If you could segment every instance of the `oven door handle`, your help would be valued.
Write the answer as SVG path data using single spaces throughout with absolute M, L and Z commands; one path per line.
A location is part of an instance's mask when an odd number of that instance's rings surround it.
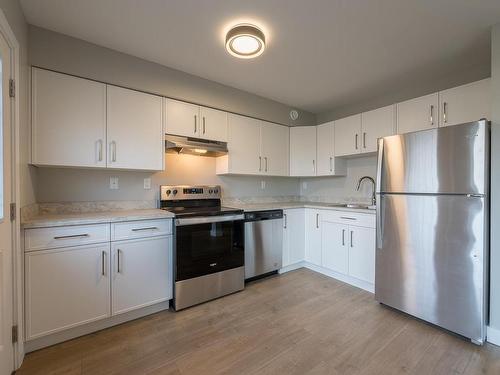
M 181 226 L 201 224 L 206 224 L 222 222 L 235 221 L 244 219 L 244 214 L 238 214 L 236 215 L 228 215 L 216 216 L 206 217 L 184 218 L 180 218 L 175 220 L 175 226 Z

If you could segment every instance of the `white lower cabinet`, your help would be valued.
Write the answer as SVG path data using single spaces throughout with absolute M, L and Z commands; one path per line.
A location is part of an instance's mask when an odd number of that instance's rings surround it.
M 94 321 L 110 316 L 110 274 L 109 269 L 110 247 L 109 243 L 87 246 L 71 247 L 29 252 L 25 254 L 26 340 L 32 339 Z
M 113 242 L 111 246 L 112 261 L 112 314 L 117 314 L 172 299 L 172 278 L 171 267 L 172 261 L 171 257 L 172 251 L 170 237 L 151 238 Z
M 322 258 L 322 266 L 328 269 L 344 274 L 348 274 L 349 262 L 349 257 L 348 248 L 346 245 L 346 238 L 348 230 L 347 226 L 343 224 L 335 223 L 325 221 L 321 223 L 323 229 L 321 234 L 322 242 L 321 250 Z
M 321 210 L 311 209 L 305 209 L 305 229 L 306 227 L 305 236 L 305 260 L 310 263 L 321 266 L 322 261 L 321 240 L 322 242 L 321 233 Z
M 349 251 L 348 274 L 353 277 L 374 284 L 375 268 L 375 238 L 376 234 L 374 228 L 370 228 L 351 226 L 349 228 Z
M 304 229 L 305 223 L 305 214 L 304 209 L 289 209 L 284 211 L 283 247 L 283 268 L 303 261 L 305 253 L 304 249 L 305 245 Z

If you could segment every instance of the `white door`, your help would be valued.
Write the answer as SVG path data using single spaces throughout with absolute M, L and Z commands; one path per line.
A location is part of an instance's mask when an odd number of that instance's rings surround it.
M 361 115 L 358 114 L 335 121 L 335 156 L 345 156 L 360 153 L 362 145 L 360 131 L 361 133 Z
M 199 129 L 199 137 L 205 139 L 217 141 L 227 142 L 228 114 L 226 112 L 205 107 L 200 107 L 200 111 L 201 125 Z
M 114 242 L 111 244 L 113 261 L 112 270 L 112 314 L 114 315 L 172 299 L 172 259 L 171 236 Z
M 348 273 L 348 226 L 341 224 L 324 221 L 322 224 L 321 236 L 322 266 L 331 270 L 344 274 Z
M 361 149 L 362 153 L 374 152 L 377 151 L 377 139 L 387 136 L 394 135 L 396 130 L 395 121 L 396 115 L 395 113 L 396 105 L 391 105 L 367 112 L 361 114 L 362 120 Z
M 113 86 L 107 86 L 107 128 L 108 160 L 107 167 L 112 168 L 142 170 L 163 170 L 164 151 L 163 132 L 163 97 L 157 96 Z
M 306 209 L 305 212 L 305 260 L 310 263 L 320 266 L 322 265 L 321 258 L 321 211 L 313 209 Z
M 440 99 L 440 118 L 439 122 L 440 126 L 447 126 L 476 121 L 483 118 L 491 119 L 491 80 L 490 78 L 446 90 L 439 93 Z
M 403 102 L 397 104 L 397 133 L 400 134 L 434 128 L 438 127 L 438 93 L 435 93 Z
M 101 83 L 36 68 L 32 68 L 32 163 L 36 165 L 68 166 L 79 167 L 106 167 L 106 85 Z
M 374 228 L 356 227 L 350 225 L 349 230 L 349 275 L 361 280 L 374 284 L 375 266 L 375 238 L 376 234 Z
M 0 53 L 1 85 L 2 99 L 0 105 L 1 120 L 0 129 L 0 374 L 10 374 L 14 369 L 14 357 L 11 333 L 13 322 L 13 276 L 12 271 L 13 237 L 13 226 L 9 214 L 9 207 L 13 197 L 12 186 L 12 163 L 11 124 L 11 100 L 9 96 L 9 80 L 11 76 L 11 53 L 8 45 L 4 38 L 0 36 Z
M 199 106 L 192 104 L 170 99 L 167 99 L 166 108 L 166 122 L 165 131 L 168 134 L 200 138 L 200 125 Z
M 110 258 L 109 243 L 100 245 L 84 246 L 30 252 L 25 254 L 25 284 L 26 336 L 28 340 L 32 339 L 98 320 L 110 316 Z
M 263 170 L 263 161 L 260 155 L 260 121 L 255 119 L 237 115 L 228 114 L 228 147 L 229 169 L 229 173 L 248 174 L 260 174 Z
M 316 174 L 319 176 L 324 176 L 331 175 L 335 174 L 334 167 L 334 121 L 326 123 L 317 126 L 317 169 Z
M 302 126 L 300 127 L 290 127 L 290 176 L 316 176 L 316 126 Z
M 264 174 L 275 176 L 288 176 L 289 162 L 289 128 L 287 127 L 263 121 L 261 125 L 261 156 L 263 159 L 263 170 Z
M 305 254 L 305 238 L 304 234 L 305 224 L 305 209 L 292 209 L 284 211 L 284 239 L 283 244 L 284 248 L 283 265 L 284 267 L 290 265 L 303 261 Z

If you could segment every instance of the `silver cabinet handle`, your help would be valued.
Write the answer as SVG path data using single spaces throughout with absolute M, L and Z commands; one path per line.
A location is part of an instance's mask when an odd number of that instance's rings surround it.
M 353 245 L 353 232 L 351 229 L 350 234 L 350 246 L 352 249 Z
M 358 147 L 358 135 L 356 132 L 355 137 L 355 148 L 357 151 Z
M 284 229 L 288 228 L 287 227 L 287 214 L 282 215 L 284 216 Z
M 122 251 L 119 249 L 117 249 L 117 273 L 122 273 L 121 260 L 121 255 Z
M 146 227 L 142 228 L 136 228 L 130 229 L 135 232 L 142 231 L 154 230 L 158 230 L 158 227 Z
M 342 246 L 345 246 L 345 229 L 342 229 Z
M 98 161 L 102 161 L 103 155 L 103 141 L 104 140 L 100 139 L 97 141 L 98 145 Z
M 262 171 L 262 158 L 263 157 L 259 156 L 259 171 Z
M 443 122 L 446 123 L 447 123 L 447 102 L 444 102 L 443 105 Z
M 329 158 L 330 166 L 330 172 L 334 171 L 333 170 L 333 157 L 331 157 Z
M 342 216 L 341 219 L 352 220 L 356 220 L 356 218 L 350 217 L 348 217 Z
M 268 170 L 268 158 L 266 157 L 264 157 L 265 163 L 265 172 L 269 171 Z
M 56 240 L 72 238 L 83 238 L 91 236 L 88 234 L 76 234 L 74 235 L 58 236 L 52 237 Z
M 106 274 L 106 268 L 105 270 L 106 262 L 106 252 L 104 251 L 102 251 L 101 262 L 101 272 L 102 276 L 105 276 Z
M 319 228 L 319 215 L 317 212 L 316 217 L 316 228 Z
M 363 132 L 363 148 L 367 149 L 366 148 L 366 132 Z
M 315 171 L 315 161 L 313 158 L 312 163 L 312 167 L 313 165 L 312 170 L 314 173 Z
M 112 162 L 116 162 L 116 143 L 117 142 L 114 141 L 110 142 L 110 146 L 111 160 Z
M 206 128 L 206 122 L 205 117 L 204 115 L 202 119 L 203 123 L 203 134 L 205 134 Z
M 433 125 L 434 125 L 433 115 L 434 113 L 434 105 L 431 105 L 430 108 L 430 124 Z
M 194 134 L 198 133 L 197 132 L 197 115 L 194 115 Z

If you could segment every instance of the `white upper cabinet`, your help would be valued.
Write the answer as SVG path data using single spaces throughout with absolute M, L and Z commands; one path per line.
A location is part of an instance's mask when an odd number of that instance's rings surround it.
M 32 163 L 36 165 L 68 166 L 83 167 L 106 167 L 106 85 L 101 83 L 36 68 L 32 68 Z
M 396 105 L 391 105 L 367 112 L 362 113 L 361 117 L 362 129 L 360 137 L 360 152 L 373 152 L 377 151 L 377 139 L 386 136 L 394 135 L 396 130 Z
M 290 176 L 316 176 L 316 126 L 299 126 L 290 128 Z
M 335 121 L 335 156 L 346 156 L 360 153 L 362 145 L 361 140 L 361 115 L 358 114 Z
M 278 176 L 287 176 L 289 171 L 289 128 L 285 126 L 275 124 L 267 122 L 262 122 L 261 127 L 261 144 L 262 172 L 267 175 Z
M 317 126 L 317 165 L 316 176 L 345 175 L 346 173 L 346 161 L 335 157 L 335 146 L 334 121 L 323 124 Z
M 439 126 L 446 126 L 455 125 L 468 122 L 476 121 L 482 118 L 491 119 L 491 81 L 490 78 L 439 92 L 440 109 Z
M 107 166 L 111 168 L 143 170 L 162 170 L 164 158 L 163 129 L 163 98 L 158 96 L 113 86 L 107 86 L 107 137 L 108 149 Z
M 199 138 L 217 141 L 227 142 L 228 114 L 226 112 L 205 107 L 200 107 L 200 113 L 201 125 L 199 128 Z
M 166 121 L 165 132 L 168 134 L 199 138 L 200 122 L 199 106 L 192 104 L 171 99 L 167 99 L 166 108 Z
M 439 122 L 438 117 L 439 116 L 438 109 L 438 93 L 432 94 L 402 102 L 397 104 L 397 113 L 398 133 L 400 134 L 422 130 L 425 130 L 437 127 Z

